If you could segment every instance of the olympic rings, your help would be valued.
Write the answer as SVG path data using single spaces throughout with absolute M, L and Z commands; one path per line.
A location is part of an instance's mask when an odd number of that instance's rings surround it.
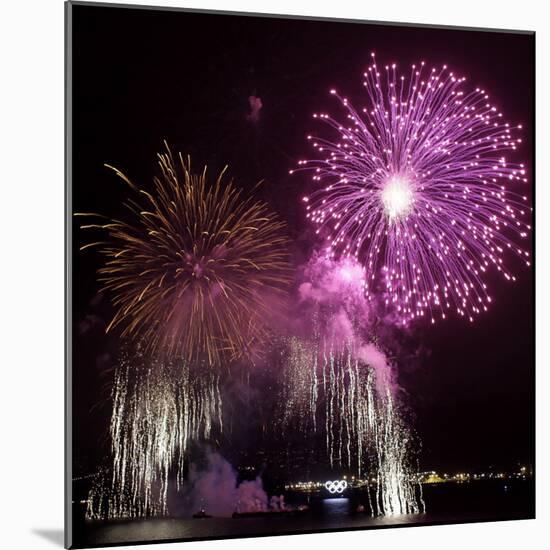
M 344 480 L 337 480 L 333 481 L 326 481 L 325 483 L 325 487 L 331 494 L 335 494 L 336 493 L 341 494 L 346 489 L 348 485 L 346 481 Z

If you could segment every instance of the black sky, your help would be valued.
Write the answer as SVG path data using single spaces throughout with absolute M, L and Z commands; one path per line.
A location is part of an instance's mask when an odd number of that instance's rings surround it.
M 206 164 L 214 172 L 226 164 L 241 187 L 249 188 L 260 179 L 266 180 L 259 193 L 288 221 L 298 263 L 307 250 L 305 217 L 299 199 L 308 185 L 306 177 L 287 175 L 298 159 L 313 154 L 304 136 L 317 128 L 310 115 L 317 110 L 337 110 L 337 105 L 327 91 L 334 86 L 355 102 L 362 102 L 361 74 L 375 50 L 379 63 L 397 62 L 401 67 L 422 60 L 435 65 L 445 63 L 467 77 L 472 86 L 484 86 L 511 123 L 524 123 L 525 133 L 520 159 L 532 166 L 534 39 L 531 35 L 232 16 L 117 8 L 74 6 L 73 11 L 73 92 L 74 210 L 118 216 L 126 189 L 102 164 L 114 164 L 139 183 L 147 186 L 156 170 L 155 156 L 165 138 L 173 149 L 191 154 L 195 166 Z M 422 466 L 449 469 L 476 468 L 533 461 L 534 384 L 533 281 L 528 270 L 518 265 L 515 285 L 495 276 L 490 279 L 495 307 L 471 325 L 459 319 L 420 328 L 410 337 L 423 344 L 422 357 L 400 364 L 400 380 L 415 415 L 415 426 L 423 442 Z M 109 412 L 104 403 L 117 339 L 105 337 L 102 330 L 110 314 L 109 304 L 97 297 L 95 274 L 99 260 L 93 252 L 79 253 L 76 248 L 90 238 L 75 226 L 74 275 L 75 342 L 74 347 L 75 460 L 84 470 L 98 460 Z M 247 121 L 249 95 L 260 97 L 263 105 L 258 123 Z

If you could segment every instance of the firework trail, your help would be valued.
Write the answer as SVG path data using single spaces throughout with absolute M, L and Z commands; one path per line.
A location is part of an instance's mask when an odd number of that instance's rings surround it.
M 296 427 L 304 433 L 324 433 L 328 459 L 331 467 L 338 466 L 354 468 L 361 474 L 366 454 L 366 448 L 369 444 L 366 434 L 370 407 L 373 403 L 366 390 L 369 383 L 369 370 L 367 366 L 359 364 L 352 350 L 353 345 L 350 341 L 342 349 L 334 349 L 329 343 L 290 337 L 287 343 L 287 352 L 283 366 L 284 379 L 282 421 L 285 428 L 292 426 Z
M 317 431 L 317 408 L 318 392 L 317 367 L 318 358 L 314 348 L 308 342 L 295 337 L 290 337 L 286 343 L 286 349 L 283 353 L 284 358 L 283 363 L 284 372 L 282 389 L 283 395 L 281 402 L 284 406 L 282 412 L 283 431 L 287 430 L 295 423 L 298 430 L 306 432 L 310 429 Z
M 159 155 L 160 176 L 154 178 L 154 189 L 151 193 L 134 185 L 124 174 L 115 170 L 136 196 L 126 203 L 132 215 L 131 222 L 113 220 L 106 224 L 82 226 L 106 230 L 108 238 L 105 242 L 88 243 L 84 248 L 97 245 L 106 262 L 98 271 L 104 289 L 109 290 L 116 312 L 107 330 L 121 324 L 123 336 L 144 343 L 147 352 L 195 363 L 202 361 L 212 366 L 250 353 L 256 342 L 266 336 L 268 322 L 282 304 L 289 275 L 284 224 L 270 211 L 265 203 L 244 197 L 231 182 L 223 181 L 224 169 L 212 184 L 207 181 L 206 168 L 198 175 L 191 173 L 190 161 L 180 154 L 175 158 L 167 147 L 167 153 Z
M 425 511 L 421 485 L 414 481 L 415 473 L 411 459 L 411 435 L 401 415 L 397 409 L 394 396 L 388 387 L 384 393 L 378 396 L 378 417 L 373 415 L 369 418 L 371 431 L 373 434 L 375 446 L 374 459 L 374 470 L 376 478 L 374 506 L 371 501 L 371 507 L 374 515 L 392 515 L 416 513 L 420 513 Z M 372 382 L 368 387 L 371 393 L 373 387 Z M 374 399 L 374 395 L 370 395 L 369 399 Z
M 110 428 L 111 450 L 113 459 L 112 475 L 98 481 L 89 494 L 87 516 L 94 519 L 164 515 L 168 513 L 167 499 L 170 476 L 175 476 L 178 491 L 183 480 L 185 462 L 190 444 L 194 441 L 209 438 L 214 426 L 222 430 L 222 408 L 218 376 L 209 370 L 199 376 L 187 363 L 181 364 L 151 361 L 139 352 L 130 358 L 125 355 L 117 368 L 112 395 L 113 407 Z
M 483 88 L 463 91 L 465 80 L 444 67 L 427 69 L 424 63 L 412 67 L 407 77 L 400 75 L 395 65 L 379 68 L 372 53 L 372 63 L 364 74 L 367 105 L 359 111 L 334 90 L 330 91 L 340 100 L 347 119 L 344 123 L 324 113 L 313 115 L 330 126 L 334 137 L 328 138 L 308 136 L 321 158 L 299 161 L 300 169 L 312 171 L 316 190 L 304 198 L 308 217 L 327 240 L 328 253 L 337 257 L 356 257 L 367 270 L 366 295 L 370 299 L 383 294 L 385 309 L 400 323 L 407 324 L 415 319 L 427 317 L 433 322 L 453 312 L 472 321 L 474 316 L 487 309 L 492 300 L 485 281 L 487 270 L 494 268 L 509 280 L 515 280 L 512 269 L 503 262 L 508 250 L 530 266 L 529 252 L 516 244 L 530 232 L 528 198 L 511 191 L 508 186 L 527 182 L 525 165 L 508 163 L 505 154 L 516 150 L 521 141 L 516 135 L 521 126 L 511 127 Z
M 415 480 L 412 437 L 406 425 L 401 409 L 396 402 L 396 393 L 391 378 L 384 372 L 380 372 L 380 365 L 371 364 L 361 358 L 363 354 L 351 340 L 343 347 L 335 348 L 331 344 L 307 341 L 292 337 L 288 341 L 289 356 L 284 368 L 285 388 L 283 395 L 283 427 L 297 424 L 307 435 L 318 431 L 324 433 L 328 458 L 331 468 L 338 467 L 356 471 L 359 477 L 364 473 L 369 480 L 369 496 L 372 515 L 391 515 L 423 512 L 425 508 L 420 487 Z
M 367 473 L 373 484 L 371 506 L 372 515 L 390 515 L 406 513 L 417 513 L 424 510 L 421 493 L 414 479 L 412 438 L 405 424 L 402 409 L 396 402 L 396 387 L 392 368 L 385 356 L 375 345 L 366 343 L 370 330 L 369 310 L 364 293 L 364 269 L 350 258 L 336 260 L 314 255 L 304 272 L 307 281 L 300 286 L 300 296 L 307 310 L 303 318 L 311 319 L 313 326 L 307 337 L 288 337 L 286 351 L 283 355 L 283 370 L 282 419 L 283 427 L 297 426 L 306 434 L 323 433 L 330 466 L 356 470 L 358 474 Z

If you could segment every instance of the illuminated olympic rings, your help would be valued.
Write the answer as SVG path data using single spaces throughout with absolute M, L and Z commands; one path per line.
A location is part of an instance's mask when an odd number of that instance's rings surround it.
M 346 481 L 344 480 L 337 480 L 333 481 L 326 481 L 324 485 L 327 490 L 332 494 L 341 494 L 346 489 L 348 485 Z

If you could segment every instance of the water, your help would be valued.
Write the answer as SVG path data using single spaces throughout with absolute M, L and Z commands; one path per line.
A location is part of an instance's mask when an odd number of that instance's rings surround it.
M 497 481 L 425 486 L 424 491 L 428 512 L 420 514 L 372 518 L 369 514 L 356 512 L 358 504 L 363 503 L 363 497 L 356 495 L 349 498 L 337 498 L 311 501 L 310 511 L 303 516 L 291 517 L 218 518 L 193 519 L 189 518 L 172 518 L 107 521 L 79 521 L 75 527 L 75 546 L 80 547 L 148 541 L 194 540 L 198 539 L 255 536 L 349 529 L 363 529 L 410 525 L 423 525 L 462 522 L 534 518 L 534 485 L 532 481 Z

